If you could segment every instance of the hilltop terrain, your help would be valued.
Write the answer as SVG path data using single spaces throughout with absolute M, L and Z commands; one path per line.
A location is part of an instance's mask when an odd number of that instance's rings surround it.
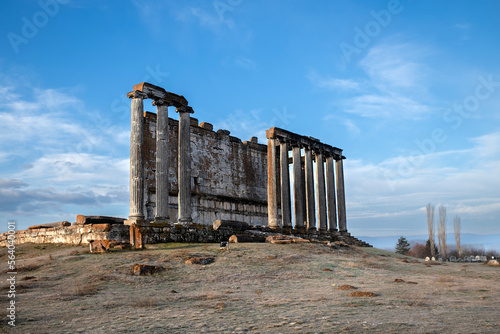
M 103 254 L 90 254 L 87 247 L 28 244 L 17 246 L 16 328 L 8 327 L 6 319 L 7 294 L 3 292 L 0 302 L 2 306 L 2 331 L 16 333 L 219 333 L 333 333 L 337 332 L 406 333 L 500 333 L 500 289 L 499 268 L 485 265 L 456 263 L 432 264 L 373 248 L 347 248 L 333 249 L 323 244 L 314 243 L 278 245 L 266 243 L 230 244 L 230 250 L 221 250 L 218 244 L 166 244 L 148 245 L 145 251 L 118 250 Z M 161 271 L 145 276 L 133 275 L 134 264 L 146 264 L 159 267 Z M 185 264 L 192 257 L 214 258 L 211 264 Z M 0 251 L 3 277 L 7 270 L 7 249 Z M 8 284 L 2 279 L 2 291 L 8 291 Z M 370 295 L 374 297 L 357 297 L 352 295 Z

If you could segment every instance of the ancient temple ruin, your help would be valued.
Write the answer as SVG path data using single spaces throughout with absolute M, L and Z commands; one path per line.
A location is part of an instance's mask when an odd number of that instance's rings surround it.
M 210 225 L 216 220 L 227 220 L 242 221 L 252 225 L 263 225 L 273 229 L 293 230 L 298 233 L 347 233 L 344 187 L 342 150 L 314 139 L 274 127 L 266 131 L 268 141 L 267 146 L 258 143 L 256 138 L 243 142 L 225 130 L 214 132 L 211 124 L 205 122 L 198 124 L 198 119 L 190 117 L 194 112 L 184 97 L 147 83 L 142 83 L 134 86 L 134 91 L 129 93 L 131 105 L 130 214 L 126 224 L 146 226 L 152 222 L 191 223 Z M 144 111 L 144 99 L 150 99 L 157 110 L 156 114 Z M 168 106 L 174 107 L 179 116 L 179 122 L 168 118 Z M 293 215 L 291 211 L 292 205 L 291 184 L 293 192 Z M 288 170 L 292 164 L 292 182 Z
M 243 142 L 223 129 L 215 131 L 210 123 L 202 122 L 191 116 L 195 112 L 184 97 L 146 82 L 133 86 L 133 90 L 127 94 L 131 101 L 130 172 L 130 209 L 128 219 L 96 216 L 78 216 L 75 223 L 64 222 L 32 226 L 27 231 L 18 231 L 17 242 L 44 242 L 87 243 L 93 240 L 110 240 L 130 244 L 136 248 L 142 248 L 145 243 L 176 241 L 197 242 L 211 242 L 225 240 L 234 232 L 231 228 L 217 229 L 214 223 L 230 226 L 246 226 L 245 229 L 279 233 L 319 240 L 342 240 L 360 245 L 367 245 L 351 236 L 347 229 L 342 150 L 313 138 L 274 127 L 266 130 L 267 145 L 259 144 L 256 137 Z M 149 100 L 156 109 L 156 113 L 144 111 L 144 103 Z M 178 121 L 168 117 L 170 106 L 179 116 Z M 1 236 L 0 244 L 5 243 L 5 236 Z

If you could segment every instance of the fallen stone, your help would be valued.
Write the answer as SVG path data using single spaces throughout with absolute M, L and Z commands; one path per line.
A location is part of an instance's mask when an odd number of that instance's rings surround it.
M 215 260 L 215 258 L 211 257 L 194 257 L 196 258 L 192 258 L 185 261 L 185 264 L 197 264 L 206 265 L 214 262 Z
M 59 221 L 61 222 L 57 222 L 44 224 L 35 225 L 28 227 L 28 230 L 38 229 L 47 228 L 58 227 L 62 227 L 71 226 L 71 223 L 67 221 Z
M 397 278 L 393 281 L 397 283 L 401 283 L 405 282 L 403 279 Z
M 143 275 L 141 276 L 148 275 L 152 275 L 159 272 L 163 271 L 165 268 L 160 266 L 149 265 L 143 264 L 134 264 L 136 265 L 132 265 L 132 273 L 135 275 Z
M 235 234 L 237 235 L 232 235 L 229 239 L 229 243 L 238 243 L 257 242 L 265 242 L 266 238 L 262 236 L 255 235 L 241 234 Z
M 109 249 L 114 248 L 118 248 L 116 247 L 121 246 L 123 245 L 119 242 L 115 240 L 90 240 L 89 245 L 91 254 L 92 253 L 104 253 L 108 251 Z
M 337 290 L 352 290 L 357 289 L 357 288 L 351 285 L 342 285 L 338 287 Z
M 329 268 L 325 268 L 323 269 L 322 270 L 322 271 L 327 272 L 332 272 L 333 270 Z
M 269 243 L 280 244 L 287 244 L 292 243 L 292 239 L 290 236 L 282 235 L 271 235 L 267 237 L 266 237 L 265 241 Z
M 215 220 L 213 223 L 213 228 L 214 230 L 225 229 L 231 229 L 235 231 L 243 231 L 248 230 L 249 226 L 246 222 L 227 220 Z
M 408 280 L 407 284 L 419 284 L 417 282 L 409 281 Z
M 74 224 L 74 225 L 78 225 L 99 224 L 123 224 L 125 220 L 124 218 L 111 217 L 107 216 L 91 216 L 77 215 L 77 220 Z
M 372 292 L 366 291 L 367 292 L 359 291 L 353 291 L 347 296 L 352 297 L 377 297 L 378 295 Z
M 294 243 L 310 243 L 310 240 L 301 238 L 293 238 L 292 241 Z

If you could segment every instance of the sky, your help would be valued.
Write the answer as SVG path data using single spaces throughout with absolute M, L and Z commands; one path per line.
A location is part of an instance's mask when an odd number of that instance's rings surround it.
M 211 122 L 215 129 L 225 129 L 245 141 L 256 135 L 265 144 L 265 130 L 275 125 L 343 149 L 348 229 L 354 235 L 378 236 L 426 234 L 426 204 L 438 206 L 447 207 L 447 231 L 453 231 L 453 217 L 460 216 L 463 233 L 500 234 L 500 73 L 499 50 L 500 32 L 499 1 L 347 1 L 241 0 L 187 1 L 144 0 L 140 1 L 8 0 L 3 3 L 0 18 L 0 226 L 7 231 L 7 221 L 16 220 L 19 230 L 35 224 L 76 219 L 77 214 L 128 217 L 130 102 L 125 95 L 135 84 L 146 81 L 186 97 L 200 122 Z M 146 110 L 155 111 L 147 102 Z

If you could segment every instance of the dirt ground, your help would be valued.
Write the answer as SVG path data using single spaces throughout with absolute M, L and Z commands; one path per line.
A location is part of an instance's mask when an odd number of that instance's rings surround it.
M 473 263 L 432 264 L 373 248 L 332 249 L 323 244 L 232 244 L 229 251 L 220 249 L 218 244 L 166 244 L 150 245 L 143 251 L 114 251 L 104 254 L 90 254 L 87 248 L 55 245 L 20 245 L 16 250 L 18 273 L 16 277 L 16 324 L 14 328 L 7 324 L 7 249 L 0 249 L 2 292 L 0 299 L 2 321 L 0 331 L 16 333 L 195 333 L 336 333 L 340 332 L 367 333 L 500 333 L 500 268 Z M 135 264 L 148 264 L 164 267 L 163 271 L 147 276 L 134 276 L 130 268 Z M 193 257 L 212 257 L 216 260 L 209 265 L 185 264 L 186 260 Z M 352 292 L 362 296 L 365 291 L 375 293 L 374 297 L 349 297 Z M 354 290 L 337 289 L 342 285 L 353 285 Z

